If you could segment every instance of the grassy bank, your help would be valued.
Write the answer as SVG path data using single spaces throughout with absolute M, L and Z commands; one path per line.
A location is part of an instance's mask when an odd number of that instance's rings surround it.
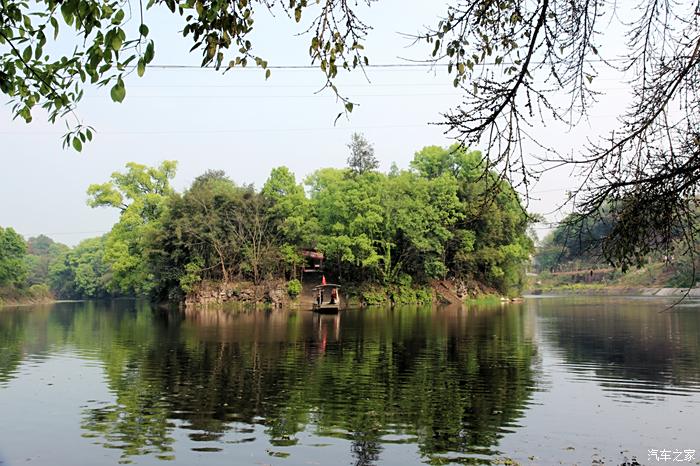
M 589 295 L 633 295 L 656 296 L 671 296 L 685 293 L 688 289 L 688 284 L 678 279 L 678 271 L 673 267 L 663 263 L 654 262 L 640 268 L 624 272 L 617 269 L 607 268 L 592 269 L 554 273 L 545 272 L 535 276 L 530 276 L 526 288 L 526 294 L 560 294 Z

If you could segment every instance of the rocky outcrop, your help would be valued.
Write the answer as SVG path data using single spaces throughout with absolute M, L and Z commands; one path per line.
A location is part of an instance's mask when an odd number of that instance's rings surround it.
M 184 301 L 185 307 L 216 305 L 220 305 L 228 303 L 237 303 L 253 305 L 263 304 L 278 308 L 286 305 L 289 300 L 284 281 L 278 280 L 273 280 L 256 285 L 251 282 L 204 282 L 186 296 Z
M 436 280 L 431 283 L 437 301 L 446 304 L 457 304 L 469 299 L 477 299 L 484 296 L 497 296 L 499 293 L 495 290 L 487 287 L 476 281 L 468 281 L 457 279 L 447 279 L 443 280 Z

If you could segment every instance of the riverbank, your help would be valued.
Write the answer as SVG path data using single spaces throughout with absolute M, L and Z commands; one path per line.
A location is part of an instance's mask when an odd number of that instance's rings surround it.
M 398 284 L 382 285 L 375 283 L 342 283 L 341 307 L 349 307 L 442 304 L 477 303 L 510 301 L 517 298 L 504 297 L 495 290 L 475 281 L 447 279 L 433 281 L 427 284 Z M 313 287 L 319 284 L 319 280 L 307 279 L 302 283 L 294 281 L 270 280 L 256 284 L 246 281 L 215 282 L 207 281 L 196 286 L 185 298 L 183 303 L 186 308 L 216 306 L 231 304 L 254 306 L 268 306 L 274 308 L 310 308 L 314 299 Z
M 47 304 L 56 302 L 56 297 L 50 292 L 46 286 L 42 285 L 33 285 L 26 289 L 8 288 L 4 288 L 0 289 L 0 308 L 4 307 L 40 304 Z
M 700 287 L 689 287 L 690 283 L 681 282 L 677 281 L 677 272 L 673 267 L 659 263 L 652 263 L 641 268 L 623 272 L 614 268 L 594 269 L 586 269 L 564 272 L 533 274 L 529 275 L 525 293 L 533 295 L 573 295 L 675 297 L 679 298 L 688 297 L 700 297 Z
M 675 297 L 680 298 L 687 297 L 700 298 L 700 288 L 651 287 L 638 287 L 630 286 L 610 285 L 594 283 L 588 284 L 573 284 L 541 287 L 531 288 L 524 293 L 527 295 L 555 295 L 559 296 L 572 295 L 614 296 L 636 296 L 659 297 Z

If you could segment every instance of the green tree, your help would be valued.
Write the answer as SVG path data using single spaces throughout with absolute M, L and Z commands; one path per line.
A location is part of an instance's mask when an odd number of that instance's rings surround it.
M 601 247 L 606 237 L 611 234 L 616 223 L 614 216 L 614 208 L 608 204 L 594 217 L 582 217 L 577 214 L 570 214 L 549 234 L 544 238 L 536 256 L 538 267 L 541 271 L 553 271 L 560 268 L 572 268 L 576 270 L 583 268 L 594 268 L 606 264 L 605 254 Z M 643 262 L 640 257 L 639 262 Z
M 350 150 L 350 155 L 347 160 L 348 166 L 352 171 L 358 174 L 363 174 L 367 172 L 376 170 L 379 166 L 379 162 L 374 154 L 374 148 L 361 133 L 353 133 L 351 136 L 351 141 L 347 146 Z
M 50 238 L 44 235 L 37 236 L 27 239 L 28 252 L 26 259 L 28 270 L 27 284 L 31 285 L 38 284 L 48 284 L 49 275 L 49 271 L 53 263 L 61 259 L 70 248 L 63 244 L 55 242 Z
M 303 186 L 297 183 L 294 174 L 286 167 L 279 167 L 272 170 L 268 179 L 261 190 L 261 194 L 265 200 L 266 214 L 275 225 L 281 241 L 280 250 L 281 257 L 287 266 L 289 275 L 296 279 L 296 271 L 303 263 L 303 258 L 300 254 L 300 249 L 315 246 L 315 238 L 318 231 L 318 226 L 311 202 L 306 196 Z
M 303 13 L 310 9 L 315 11 L 303 14 L 312 18 L 310 30 L 317 30 L 309 42 L 311 59 L 322 69 L 327 79 L 327 87 L 338 93 L 333 83 L 340 69 L 351 69 L 369 62 L 363 56 L 361 42 L 367 28 L 345 2 L 327 2 L 319 16 L 316 3 L 300 0 L 276 3 L 265 0 L 235 0 L 230 4 L 216 5 L 193 0 L 178 4 L 173 0 L 155 0 L 137 6 L 116 1 L 78 0 L 42 0 L 32 5 L 20 0 L 6 0 L 0 11 L 0 91 L 12 99 L 14 115 L 31 122 L 33 108 L 38 105 L 47 111 L 50 122 L 69 115 L 75 116 L 74 126 L 63 142 L 80 151 L 84 143 L 92 139 L 93 131 L 72 112 L 83 96 L 83 87 L 87 84 L 110 87 L 111 100 L 122 103 L 126 96 L 125 78 L 132 70 L 142 77 L 155 55 L 155 44 L 149 37 L 150 30 L 146 23 L 150 8 L 167 9 L 183 18 L 182 34 L 194 42 L 192 49 L 202 52 L 202 66 L 213 65 L 218 69 L 255 65 L 263 69 L 267 79 L 271 73 L 265 59 L 255 54 L 251 40 L 255 15 L 260 9 L 281 13 L 280 17 L 292 18 L 299 24 Z M 346 112 L 352 111 L 352 104 L 342 97 Z M 54 47 L 60 34 L 63 47 Z M 138 11 L 138 20 L 132 21 L 134 11 Z M 300 29 L 307 30 L 308 23 Z
M 266 276 L 276 274 L 281 270 L 280 237 L 278 226 L 270 212 L 274 212 L 263 195 L 255 191 L 252 186 L 237 186 L 221 171 L 210 171 L 196 179 L 190 188 L 181 195 L 172 195 L 161 223 L 161 231 L 155 231 L 150 240 L 150 266 L 156 276 L 156 281 L 167 287 L 156 291 L 161 295 L 171 294 L 173 287 L 182 289 L 183 285 L 190 289 L 200 280 L 216 280 L 228 282 L 234 278 L 251 279 L 257 283 Z
M 445 263 L 455 275 L 479 280 L 505 294 L 516 293 L 522 287 L 524 276 L 524 265 L 533 251 L 534 243 L 528 232 L 530 220 L 513 188 L 493 172 L 484 172 L 483 160 L 479 152 L 466 150 L 454 144 L 451 148 L 427 147 L 417 153 L 410 166 L 427 178 L 450 175 L 458 183 L 457 196 L 460 201 L 460 212 L 462 216 L 454 225 L 451 239 L 446 245 Z
M 27 276 L 27 266 L 26 262 L 27 246 L 25 240 L 13 229 L 9 227 L 4 228 L 0 226 L 0 286 L 9 286 L 13 287 L 22 286 Z
M 121 210 L 119 222 L 113 226 L 105 241 L 104 261 L 112 271 L 111 286 L 113 290 L 127 294 L 144 294 L 149 292 L 154 285 L 153 276 L 148 266 L 146 249 L 149 237 L 160 228 L 160 220 L 166 207 L 166 201 L 174 192 L 170 184 L 175 175 L 177 163 L 173 161 L 165 161 L 157 167 L 150 167 L 132 162 L 128 163 L 126 172 L 113 172 L 110 182 L 90 185 L 88 189 L 88 204 L 92 207 L 112 207 Z
M 106 237 L 101 237 L 83 240 L 75 248 L 63 252 L 61 258 L 53 262 L 49 269 L 48 281 L 54 294 L 60 298 L 77 299 L 109 297 L 111 293 L 111 270 L 105 259 Z

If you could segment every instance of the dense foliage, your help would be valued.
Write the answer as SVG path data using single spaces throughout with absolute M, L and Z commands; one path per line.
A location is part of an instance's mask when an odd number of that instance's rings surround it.
M 10 286 L 20 284 L 25 280 L 27 272 L 27 267 L 24 261 L 26 255 L 27 247 L 22 237 L 11 228 L 4 228 L 0 227 L 0 286 Z
M 448 277 L 477 282 L 504 294 L 515 294 L 522 288 L 524 265 L 534 247 L 527 233 L 529 219 L 512 188 L 492 173 L 485 176 L 480 154 L 458 148 L 427 147 L 416 153 L 409 169 L 379 173 L 371 145 L 360 135 L 353 135 L 348 168 L 321 168 L 299 183 L 288 167 L 275 168 L 259 191 L 251 185 L 237 185 L 221 171 L 209 171 L 195 179 L 191 186 L 180 194 L 169 185 L 175 174 L 176 163 L 168 160 L 155 168 L 129 162 L 124 172 L 114 172 L 107 183 L 89 185 L 88 204 L 93 207 L 109 207 L 121 210 L 120 219 L 104 237 L 85 240 L 72 249 L 41 236 L 29 240 L 29 256 L 24 239 L 9 229 L 3 233 L 14 246 L 3 247 L 2 281 L 16 286 L 45 285 L 60 298 L 95 298 L 119 295 L 150 295 L 157 299 L 180 299 L 204 281 L 250 281 L 256 284 L 269 279 L 299 280 L 304 259 L 301 251 L 311 249 L 324 253 L 326 276 L 345 283 L 399 286 L 406 290 Z M 293 286 L 289 295 L 298 295 L 300 290 Z
M 394 169 L 386 174 L 374 170 L 371 162 L 344 169 L 322 168 L 308 176 L 302 186 L 286 167 L 275 168 L 260 192 L 249 186 L 238 186 L 220 172 L 209 172 L 199 178 L 182 194 L 172 194 L 152 238 L 149 259 L 161 297 L 189 289 L 200 280 L 250 279 L 256 282 L 267 277 L 296 278 L 301 249 L 317 249 L 325 254 L 327 274 L 342 282 L 403 283 L 425 283 L 431 280 L 452 277 L 477 280 L 503 293 L 517 292 L 522 284 L 523 265 L 533 248 L 527 233 L 528 218 L 513 190 L 494 175 L 483 177 L 480 154 L 455 148 L 428 147 L 417 153 L 409 170 Z M 354 139 L 351 148 L 355 155 L 358 141 Z
M 111 270 L 110 287 L 113 291 L 124 294 L 147 294 L 153 285 L 153 275 L 145 260 L 147 239 L 158 226 L 158 222 L 164 212 L 166 200 L 173 192 L 170 182 L 175 175 L 177 163 L 173 161 L 165 161 L 158 167 L 150 167 L 132 162 L 127 164 L 127 172 L 114 172 L 107 183 L 90 185 L 88 189 L 88 204 L 93 207 L 112 207 L 121 210 L 120 220 L 106 237 L 104 247 L 104 260 Z
M 73 248 L 57 242 L 44 235 L 30 238 L 26 241 L 10 228 L 0 229 L 0 301 L 46 300 L 53 297 L 63 299 L 96 298 L 109 297 L 120 293 L 114 288 L 112 267 L 104 260 L 106 237 L 86 239 Z

